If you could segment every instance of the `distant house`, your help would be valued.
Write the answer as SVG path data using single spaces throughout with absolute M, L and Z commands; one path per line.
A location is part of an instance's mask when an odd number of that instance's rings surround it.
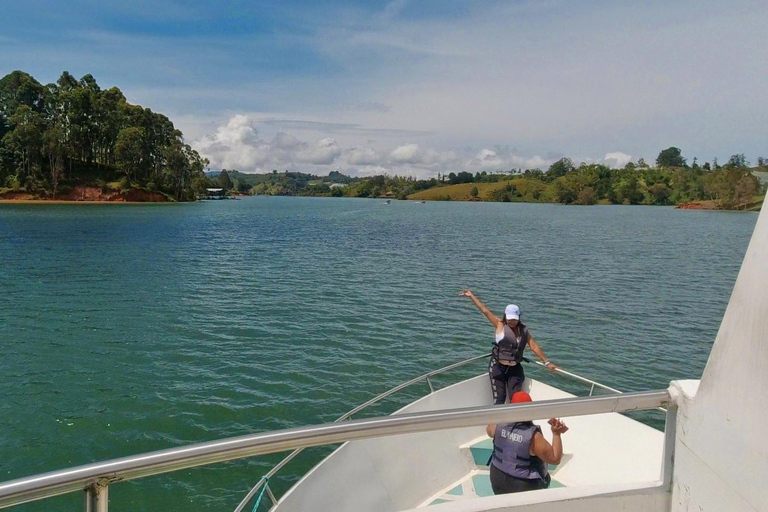
M 206 199 L 210 200 L 225 199 L 226 197 L 226 190 L 222 188 L 206 188 Z

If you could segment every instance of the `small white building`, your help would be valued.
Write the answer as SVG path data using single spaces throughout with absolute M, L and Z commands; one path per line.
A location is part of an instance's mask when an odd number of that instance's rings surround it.
M 210 200 L 225 199 L 227 194 L 225 189 L 221 188 L 206 188 L 206 199 Z

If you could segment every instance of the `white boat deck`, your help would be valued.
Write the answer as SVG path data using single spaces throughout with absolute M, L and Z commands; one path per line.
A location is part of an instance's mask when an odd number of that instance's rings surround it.
M 493 444 L 490 438 L 484 436 L 459 448 L 464 451 L 468 451 L 476 467 L 458 481 L 441 490 L 421 504 L 419 508 L 449 502 L 475 498 L 493 496 L 490 480 L 488 463 L 493 451 Z M 564 454 L 561 464 L 557 466 L 548 466 L 552 477 L 550 489 L 565 487 L 562 483 L 557 480 L 557 472 L 566 465 L 572 454 Z
M 488 471 L 479 469 L 472 471 L 458 482 L 446 489 L 442 490 L 430 498 L 418 508 L 422 508 L 430 506 L 444 503 L 493 495 Z
M 316 509 L 382 512 L 394 512 L 492 496 L 487 464 L 493 447 L 482 426 L 461 429 L 387 437 L 346 443 L 311 471 L 278 502 L 276 512 Z M 660 479 L 664 436 L 662 432 L 617 413 L 563 418 L 571 429 L 563 436 L 564 456 L 560 466 L 552 468 L 553 484 L 545 493 L 555 488 L 656 481 Z M 482 375 L 435 392 L 405 407 L 395 414 L 492 404 L 488 375 Z M 538 381 L 526 380 L 525 388 L 535 401 L 567 398 L 573 395 Z M 546 438 L 551 441 L 551 432 L 545 421 L 538 421 Z

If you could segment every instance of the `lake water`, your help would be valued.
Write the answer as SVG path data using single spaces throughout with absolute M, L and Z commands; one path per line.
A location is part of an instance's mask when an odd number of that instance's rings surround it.
M 490 350 L 492 327 L 459 291 L 468 286 L 498 315 L 509 301 L 520 305 L 526 323 L 551 360 L 567 369 L 626 391 L 665 388 L 671 379 L 701 376 L 755 223 L 756 214 L 672 210 L 664 207 L 568 207 L 530 204 L 437 202 L 426 203 L 352 199 L 254 197 L 241 200 L 173 205 L 0 205 L 0 481 L 73 465 L 214 439 L 331 420 L 390 387 L 432 369 Z M 281 454 L 191 470 L 110 486 L 111 510 L 230 510 Z M 318 447 L 291 464 L 273 484 L 280 492 L 330 450 Z M 388 413 L 426 391 L 425 386 L 402 393 L 369 414 Z M 46 502 L 47 510 L 80 510 L 82 496 L 70 495 Z M 443 384 L 484 371 L 484 361 L 444 379 Z M 42 502 L 13 510 L 42 510 Z

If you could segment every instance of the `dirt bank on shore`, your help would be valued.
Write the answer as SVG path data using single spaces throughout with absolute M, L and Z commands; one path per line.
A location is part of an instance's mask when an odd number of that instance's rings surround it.
M 703 201 L 696 201 L 676 206 L 677 209 L 694 210 L 715 210 L 722 211 L 726 210 L 722 206 L 718 200 L 705 200 Z M 764 199 L 764 196 L 756 196 L 749 202 L 739 204 L 730 209 L 726 211 L 759 211 L 762 207 Z
M 711 200 L 705 201 L 696 201 L 675 206 L 677 209 L 700 210 L 718 210 L 722 209 L 717 201 Z
M 163 194 L 141 189 L 132 189 L 116 191 L 112 190 L 105 190 L 97 187 L 77 186 L 67 193 L 58 194 L 55 198 L 51 196 L 40 196 L 26 192 L 14 191 L 8 191 L 0 194 L 0 203 L 13 203 L 17 202 L 30 203 L 41 202 L 59 204 L 94 203 L 148 203 L 169 202 L 169 198 Z

